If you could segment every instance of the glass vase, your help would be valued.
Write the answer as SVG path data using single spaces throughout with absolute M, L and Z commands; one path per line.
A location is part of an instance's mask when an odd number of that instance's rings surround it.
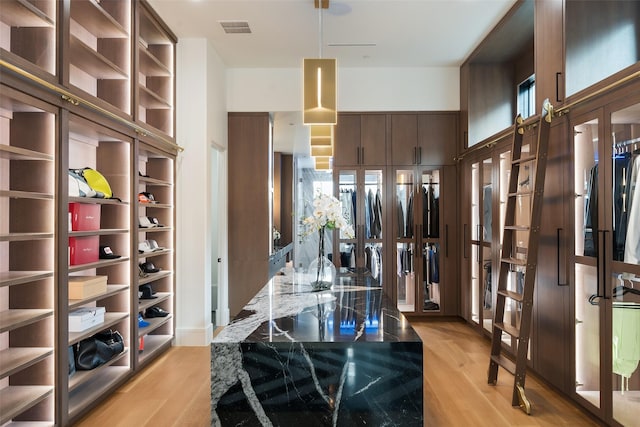
M 309 264 L 308 272 L 312 289 L 316 291 L 331 289 L 336 277 L 336 269 L 334 265 L 325 255 L 324 244 L 325 228 L 323 227 L 319 229 L 319 235 L 318 256 Z
M 321 255 L 313 260 L 309 266 L 308 273 L 309 273 L 311 288 L 316 291 L 331 289 L 336 277 L 336 269 L 333 263 L 324 255 Z

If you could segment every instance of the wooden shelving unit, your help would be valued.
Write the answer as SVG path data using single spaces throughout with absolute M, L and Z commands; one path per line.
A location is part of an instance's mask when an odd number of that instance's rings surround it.
M 55 343 L 54 273 L 56 262 L 53 249 L 56 226 L 54 222 L 55 200 L 55 135 L 56 109 L 22 93 L 0 85 L 0 97 L 4 109 L 0 115 L 0 132 L 9 137 L 0 143 L 0 169 L 2 173 L 0 188 L 0 326 L 0 379 L 4 385 L 0 390 L 0 423 L 4 424 L 15 417 L 54 424 L 53 404 Z M 11 3 L 15 8 L 21 3 Z
M 138 286 L 144 285 L 151 286 L 155 299 L 138 299 L 138 311 L 150 325 L 137 328 L 137 336 L 143 350 L 138 352 L 137 365 L 145 364 L 169 345 L 174 334 L 175 327 L 173 314 L 175 306 L 175 277 L 173 273 L 175 262 L 174 242 L 175 238 L 174 179 L 175 181 L 174 159 L 163 152 L 145 144 L 140 144 L 138 154 L 138 191 L 152 193 L 157 204 L 138 203 L 138 216 L 146 216 L 157 218 L 162 227 L 138 228 L 138 242 L 150 239 L 156 240 L 158 244 L 163 250 L 147 253 L 137 253 L 138 264 L 151 261 L 161 271 L 138 276 Z M 169 313 L 166 317 L 147 318 L 146 311 L 156 306 Z
M 0 140 L 0 385 L 0 425 L 70 425 L 135 373 L 137 369 L 170 346 L 174 337 L 175 279 L 175 214 L 174 203 L 175 161 L 179 147 L 174 143 L 175 47 L 177 39 L 144 0 L 2 0 L 0 22 L 5 30 L 0 46 L 0 132 L 8 137 Z M 68 373 L 75 356 L 70 352 L 80 341 L 106 329 L 117 330 L 123 337 L 125 350 L 96 369 Z M 100 171 L 110 184 L 114 198 L 104 199 L 68 196 L 67 170 L 87 167 Z M 153 260 L 163 271 L 139 279 L 137 242 L 147 234 L 166 249 L 153 254 Z M 69 299 L 69 276 L 107 276 L 106 292 L 84 298 Z M 83 307 L 105 307 L 104 322 L 80 332 L 69 332 L 68 312 Z M 162 318 L 153 318 L 147 328 L 138 328 L 138 313 L 156 305 L 172 314 Z M 69 204 L 98 216 L 97 222 L 79 227 L 69 217 Z M 138 229 L 138 215 L 157 217 L 164 226 L 146 230 Z M 138 191 L 154 192 L 160 203 L 144 208 L 137 204 Z M 138 301 L 138 284 L 152 285 L 158 296 L 152 300 Z M 108 246 L 118 258 L 100 260 L 98 246 Z M 85 255 L 71 262 L 70 247 L 73 243 Z M 138 352 L 140 337 L 148 338 L 144 353 Z M 139 170 L 150 177 L 138 177 Z

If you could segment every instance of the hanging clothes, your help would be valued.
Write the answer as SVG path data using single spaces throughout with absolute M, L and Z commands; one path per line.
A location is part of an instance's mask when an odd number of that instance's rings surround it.
M 491 184 L 483 186 L 483 235 L 482 239 L 485 241 L 490 241 L 492 237 L 492 188 Z
M 640 185 L 637 180 L 640 179 L 640 163 L 639 156 L 635 154 L 631 167 L 632 172 L 629 184 L 629 207 L 624 255 L 624 262 L 631 264 L 640 264 Z
M 619 261 L 623 261 L 624 257 L 625 246 L 627 230 L 630 197 L 632 164 L 632 157 L 631 153 L 622 153 L 614 156 L 613 196 L 614 218 L 614 231 L 613 235 L 614 239 L 613 255 L 613 259 Z
M 352 190 L 342 190 L 340 193 L 340 200 L 342 209 L 342 213 L 347 223 L 353 227 L 355 224 L 355 219 L 353 203 Z
M 378 188 L 375 195 L 375 199 L 373 205 L 373 220 L 371 230 L 372 228 L 372 237 L 378 239 L 382 238 L 382 223 L 381 225 L 382 217 L 382 211 L 381 192 L 379 188 Z
M 409 238 L 413 237 L 413 228 L 414 224 L 413 215 L 413 194 L 412 192 L 409 196 L 407 205 L 406 224 L 405 237 Z
M 423 233 L 423 237 L 429 237 L 429 219 L 430 221 L 429 214 L 430 216 L 429 209 L 429 199 L 428 194 L 427 185 L 423 185 L 421 189 L 422 207 L 422 222 L 424 229 Z
M 491 262 L 486 262 L 483 267 L 485 271 L 484 284 L 484 299 L 483 303 L 484 309 L 492 309 L 492 285 L 491 272 L 492 268 L 491 266 Z
M 598 238 L 597 232 L 598 220 L 598 208 L 597 210 L 598 193 L 597 189 L 598 185 L 598 164 L 596 163 L 591 169 L 589 175 L 589 179 L 587 187 L 587 193 L 585 197 L 584 228 L 584 256 L 597 256 Z
M 364 221 L 365 229 L 365 238 L 371 238 L 371 220 L 372 210 L 371 206 L 373 195 L 370 189 L 366 195 L 365 193 L 364 202 L 365 202 L 364 211 L 365 217 Z
M 613 372 L 628 380 L 637 369 L 640 358 L 640 305 L 631 303 L 613 303 L 612 328 Z
M 398 237 L 400 238 L 405 237 L 405 229 L 406 231 L 405 218 L 404 209 L 401 200 L 399 199 L 397 203 L 397 217 Z

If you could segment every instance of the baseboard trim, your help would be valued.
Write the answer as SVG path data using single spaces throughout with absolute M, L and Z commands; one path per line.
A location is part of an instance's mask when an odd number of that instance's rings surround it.
M 213 334 L 213 326 L 210 322 L 206 328 L 177 328 L 175 335 L 175 346 L 208 346 L 211 342 Z

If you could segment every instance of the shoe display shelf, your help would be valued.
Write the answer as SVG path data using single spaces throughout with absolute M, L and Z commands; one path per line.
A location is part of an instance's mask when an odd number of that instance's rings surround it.
M 163 249 L 144 253 L 138 251 L 137 262 L 140 267 L 138 278 L 138 312 L 142 314 L 147 326 L 137 328 L 139 347 L 137 363 L 142 364 L 146 363 L 171 344 L 174 337 L 175 327 L 173 314 L 175 305 L 175 278 L 174 274 L 175 258 L 174 245 L 175 237 L 173 225 L 175 221 L 174 196 L 174 156 L 145 143 L 140 143 L 138 151 L 138 191 L 153 197 L 151 202 L 144 196 L 138 203 L 138 216 L 154 219 L 158 226 L 138 229 L 138 243 L 152 238 Z M 169 314 L 163 317 L 145 317 L 146 311 L 156 307 Z M 140 285 L 150 287 L 153 294 L 151 299 L 142 298 Z M 145 262 L 159 271 L 151 272 L 144 268 Z
M 75 115 L 71 115 L 69 123 L 68 154 L 68 168 L 73 169 L 91 168 L 100 172 L 109 182 L 114 198 L 68 197 L 68 202 L 97 207 L 97 221 L 86 229 L 74 230 L 78 225 L 69 218 L 69 263 L 68 270 L 69 276 L 107 276 L 107 292 L 82 299 L 68 299 L 68 311 L 82 307 L 106 307 L 104 322 L 81 332 L 69 332 L 67 342 L 68 347 L 74 346 L 82 340 L 106 329 L 117 330 L 123 336 L 125 349 L 122 353 L 97 368 L 87 371 L 76 370 L 68 379 L 68 419 L 78 418 L 99 396 L 123 382 L 133 372 L 129 349 L 131 345 L 131 293 L 132 259 L 130 255 L 131 239 L 131 164 L 133 139 L 108 128 L 99 126 Z M 99 246 L 108 246 L 117 258 L 101 260 Z M 87 251 L 93 255 L 90 259 L 72 256 L 72 238 L 77 247 L 76 252 Z

